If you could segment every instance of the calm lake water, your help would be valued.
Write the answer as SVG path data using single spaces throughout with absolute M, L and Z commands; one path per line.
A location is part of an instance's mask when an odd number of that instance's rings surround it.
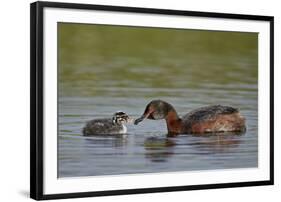
M 59 69 L 58 160 L 58 177 L 70 177 L 161 172 L 245 168 L 258 167 L 258 130 L 257 69 L 258 65 L 257 54 L 257 43 L 258 35 L 254 33 L 219 32 L 144 28 L 113 26 L 66 24 L 59 24 Z M 172 104 L 181 116 L 195 108 L 212 104 L 220 104 L 233 106 L 239 108 L 247 121 L 247 130 L 245 134 L 180 135 L 176 137 L 166 137 L 167 131 L 164 120 L 157 121 L 146 120 L 138 125 L 127 125 L 128 133 L 120 136 L 94 137 L 83 137 L 81 131 L 87 121 L 97 118 L 111 118 L 114 112 L 121 110 L 133 117 L 137 118 L 142 114 L 147 103 L 154 99 L 162 99 Z

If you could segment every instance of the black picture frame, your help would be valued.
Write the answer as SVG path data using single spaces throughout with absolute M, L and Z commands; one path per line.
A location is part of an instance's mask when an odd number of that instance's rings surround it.
M 30 82 L 31 86 L 30 91 L 31 96 L 30 99 L 30 118 L 31 122 L 30 129 L 30 197 L 37 200 L 70 198 L 100 196 L 146 193 L 179 191 L 222 188 L 267 185 L 274 185 L 274 85 L 274 26 L 274 17 L 268 16 L 232 14 L 226 13 L 202 12 L 188 11 L 144 8 L 126 7 L 114 6 L 94 5 L 69 3 L 47 2 L 36 2 L 31 4 L 30 11 L 30 45 L 31 49 L 30 56 L 31 67 L 30 74 Z M 255 181 L 235 183 L 209 184 L 186 186 L 162 187 L 136 189 L 104 191 L 83 192 L 75 193 L 56 194 L 46 195 L 43 191 L 43 165 L 43 127 L 43 107 L 44 103 L 43 92 L 43 26 L 44 20 L 43 9 L 47 7 L 67 9 L 95 10 L 139 13 L 158 14 L 182 16 L 208 17 L 213 18 L 236 19 L 246 20 L 265 21 L 270 22 L 270 89 L 268 89 L 270 92 L 270 150 L 270 180 L 262 181 Z

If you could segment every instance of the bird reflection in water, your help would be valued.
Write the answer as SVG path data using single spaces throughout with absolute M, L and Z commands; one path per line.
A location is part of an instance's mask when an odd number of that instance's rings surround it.
M 145 157 L 149 159 L 153 162 L 166 162 L 168 158 L 174 154 L 173 148 L 175 144 L 175 141 L 171 138 L 164 138 L 150 137 L 146 139 L 145 138 L 144 147 L 146 151 L 145 153 Z
M 206 136 L 206 134 L 204 135 L 191 135 L 195 138 L 200 138 L 198 139 L 200 140 L 189 143 L 189 145 L 193 145 L 194 151 L 198 151 L 197 154 L 205 154 L 205 155 L 217 153 L 227 153 L 232 149 L 238 147 L 241 143 L 242 140 L 241 137 L 244 133 L 230 132 L 226 133 L 213 133 Z
M 186 148 L 186 151 L 184 151 L 188 156 L 192 154 L 192 158 L 196 157 L 196 155 L 205 155 L 219 153 L 228 153 L 232 149 L 238 147 L 242 141 L 241 136 L 245 133 L 235 133 L 214 133 L 206 135 L 206 134 L 202 135 L 198 134 L 186 135 L 181 135 L 174 138 L 170 137 L 161 138 L 157 137 L 150 137 L 146 139 L 144 143 L 144 147 L 146 151 L 145 156 L 148 159 L 153 162 L 165 162 L 174 155 L 179 153 L 179 148 Z M 183 151 L 181 149 L 181 155 Z
M 86 138 L 85 137 L 85 142 L 88 146 L 89 144 L 96 147 L 104 148 L 119 147 L 123 147 L 127 145 L 128 143 L 128 135 L 126 134 L 117 134 L 119 135 L 114 135 L 98 136 L 90 136 Z

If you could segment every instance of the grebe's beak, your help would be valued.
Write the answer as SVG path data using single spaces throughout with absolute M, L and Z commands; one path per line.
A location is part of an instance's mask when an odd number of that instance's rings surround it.
M 143 115 L 142 116 L 134 121 L 135 126 L 136 125 L 145 119 L 146 117 L 147 116 Z
M 150 118 L 150 116 L 153 112 L 154 110 L 152 108 L 148 108 L 147 106 L 147 108 L 142 116 L 134 121 L 135 126 L 136 125 L 140 122 L 147 118 Z

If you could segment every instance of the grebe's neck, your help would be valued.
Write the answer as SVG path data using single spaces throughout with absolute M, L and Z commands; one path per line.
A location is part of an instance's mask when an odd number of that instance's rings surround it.
M 169 136 L 170 135 L 176 135 L 180 133 L 181 131 L 182 121 L 179 117 L 177 113 L 173 107 L 171 108 L 170 108 L 166 117 L 165 118 L 167 126 Z

